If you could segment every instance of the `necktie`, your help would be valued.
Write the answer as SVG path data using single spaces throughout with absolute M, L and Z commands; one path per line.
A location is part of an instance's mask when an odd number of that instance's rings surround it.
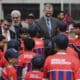
M 51 25 L 50 20 L 51 19 L 47 18 L 47 25 L 49 34 L 51 35 Z

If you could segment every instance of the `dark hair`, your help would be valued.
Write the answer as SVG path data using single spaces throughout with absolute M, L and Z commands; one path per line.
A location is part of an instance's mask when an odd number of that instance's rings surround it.
M 35 69 L 41 69 L 43 67 L 44 63 L 44 58 L 41 56 L 36 56 L 32 59 L 31 63 L 32 61 L 32 68 Z
M 57 11 L 56 17 L 62 13 L 65 15 L 65 12 L 63 11 Z
M 10 23 L 12 22 L 11 18 L 5 18 L 3 21 L 3 22 L 6 21 Z
M 59 34 L 55 36 L 52 41 L 53 47 L 55 45 L 60 49 L 64 49 L 65 50 L 68 46 L 68 41 L 69 43 L 67 36 L 63 34 Z
M 5 53 L 5 55 L 4 56 L 7 61 L 9 61 L 9 58 L 14 58 L 12 56 Z
M 24 45 L 26 50 L 32 50 L 34 48 L 35 44 L 34 40 L 31 39 L 31 38 L 28 38 L 24 39 Z
M 35 37 L 37 34 L 38 32 L 39 34 L 39 29 L 37 25 L 32 25 L 29 29 L 29 33 L 31 37 Z
M 11 48 L 6 51 L 4 56 L 7 61 L 9 61 L 9 57 L 11 59 L 12 58 L 16 58 L 21 54 L 14 49 L 15 48 Z
M 24 34 L 22 33 L 28 34 L 28 30 L 25 28 L 20 28 L 19 33 L 20 34 Z
M 62 32 L 65 32 L 67 29 L 67 25 L 62 21 L 58 21 L 56 29 L 58 29 Z
M 1 41 L 6 38 L 4 36 L 0 34 L 0 41 Z
M 3 19 L 1 19 L 0 21 L 2 24 L 3 20 Z
M 8 41 L 8 49 L 13 48 L 17 50 L 19 50 L 20 45 L 20 41 L 12 39 L 13 40 Z

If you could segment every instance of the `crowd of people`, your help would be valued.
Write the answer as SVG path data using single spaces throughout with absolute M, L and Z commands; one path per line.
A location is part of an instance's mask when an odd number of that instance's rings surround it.
M 69 15 L 66 15 L 64 11 L 59 11 L 56 15 L 56 17 L 52 17 L 54 13 L 54 9 L 52 5 L 50 4 L 45 4 L 44 7 L 43 11 L 44 13 L 43 17 L 37 20 L 35 20 L 35 17 L 33 13 L 28 14 L 27 18 L 23 22 L 21 19 L 21 12 L 18 10 L 13 10 L 11 13 L 10 17 L 8 17 L 0 22 L 0 80 L 80 80 L 80 23 L 75 23 Z

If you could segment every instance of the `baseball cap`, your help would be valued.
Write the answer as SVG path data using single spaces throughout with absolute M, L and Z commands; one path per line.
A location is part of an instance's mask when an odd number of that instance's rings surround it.
M 9 41 L 8 42 L 8 49 L 11 48 L 15 48 L 17 50 L 19 48 L 20 44 L 18 40 L 13 39 Z
M 34 17 L 35 17 L 33 13 L 29 13 L 27 17 L 29 19 L 34 19 Z
M 6 59 L 11 58 L 16 58 L 21 54 L 13 48 L 11 48 L 7 50 L 5 54 L 5 57 Z
M 44 58 L 43 57 L 39 55 L 40 56 L 36 56 L 32 59 L 31 63 L 32 62 L 33 67 L 38 68 L 39 68 L 43 67 L 44 63 Z
M 53 47 L 55 43 L 60 49 L 64 49 L 65 47 L 65 50 L 68 46 L 68 43 L 69 41 L 67 36 L 63 34 L 59 34 L 55 36 L 52 41 Z

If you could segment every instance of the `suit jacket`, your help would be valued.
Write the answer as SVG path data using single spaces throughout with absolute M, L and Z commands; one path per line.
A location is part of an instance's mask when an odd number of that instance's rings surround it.
M 11 40 L 12 39 L 16 39 L 16 36 L 14 32 L 10 30 L 9 29 L 10 35 Z M 0 27 L 0 33 L 2 36 L 2 29 Z
M 48 29 L 45 18 L 43 16 L 40 20 L 39 18 L 38 25 L 39 23 L 40 32 L 40 36 L 44 38 L 50 39 L 50 38 L 54 37 L 56 30 L 55 29 L 57 26 L 57 21 L 58 23 L 57 19 L 53 18 L 51 18 L 51 35 L 49 34 Z
M 10 30 L 14 32 L 16 35 L 18 39 L 19 37 L 19 31 L 23 26 L 23 28 L 27 28 L 28 30 L 28 24 L 27 24 L 23 22 L 22 22 L 17 26 L 11 25 Z

